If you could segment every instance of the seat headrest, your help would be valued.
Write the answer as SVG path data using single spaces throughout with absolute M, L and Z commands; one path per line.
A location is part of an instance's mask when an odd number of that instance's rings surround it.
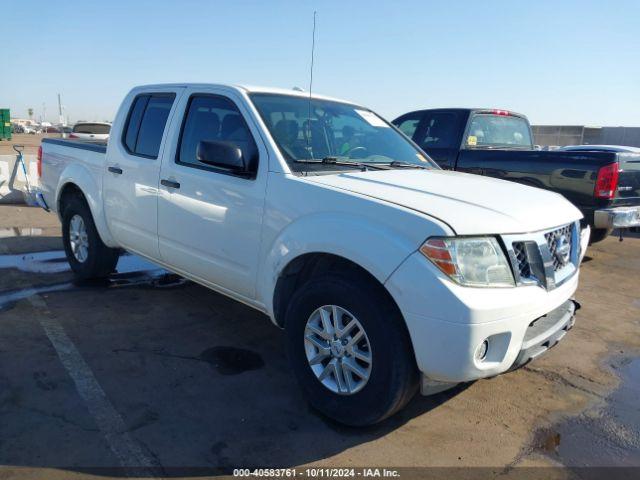
M 206 135 L 206 137 L 202 137 L 202 139 L 212 139 L 217 138 L 220 130 L 220 121 L 217 113 L 210 111 L 203 110 L 201 111 L 197 111 L 194 118 L 194 122 L 197 130 L 200 134 Z
M 233 139 L 240 140 L 246 138 L 246 128 L 242 119 L 239 114 L 227 114 L 224 118 L 222 122 L 221 131 L 221 137 L 224 139 Z
M 298 139 L 299 126 L 297 122 L 294 120 L 281 119 L 275 126 L 274 129 L 274 134 L 277 138 L 279 140 L 286 143 L 291 143 Z

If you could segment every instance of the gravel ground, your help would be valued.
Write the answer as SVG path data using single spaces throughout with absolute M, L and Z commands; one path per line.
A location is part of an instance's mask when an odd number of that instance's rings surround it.
M 24 145 L 25 147 L 24 154 L 36 154 L 43 138 L 60 138 L 60 134 L 52 134 L 12 134 L 12 140 L 6 140 L 0 141 L 0 155 L 14 154 L 15 152 L 12 147 L 14 145 Z

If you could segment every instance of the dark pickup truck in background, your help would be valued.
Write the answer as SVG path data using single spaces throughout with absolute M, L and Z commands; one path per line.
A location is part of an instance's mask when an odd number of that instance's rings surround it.
M 527 118 L 523 115 L 504 110 L 486 109 L 447 108 L 415 111 L 402 115 L 392 123 L 416 143 L 443 168 L 499 178 L 554 191 L 563 195 L 580 209 L 585 217 L 583 223 L 591 226 L 591 243 L 603 240 L 614 228 L 621 229 L 640 226 L 640 153 L 608 151 L 537 151 L 533 145 L 531 129 Z

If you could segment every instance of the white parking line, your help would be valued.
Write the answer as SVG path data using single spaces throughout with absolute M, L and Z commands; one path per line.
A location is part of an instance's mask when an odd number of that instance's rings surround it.
M 122 418 L 111 404 L 90 368 L 72 341 L 67 335 L 63 328 L 53 317 L 48 310 L 44 299 L 37 294 L 27 299 L 33 307 L 40 310 L 39 321 L 62 363 L 74 382 L 78 392 L 85 402 L 98 427 L 103 434 L 109 446 L 118 459 L 121 465 L 137 476 L 154 477 L 153 469 L 159 467 L 127 433 L 125 424 Z
M 34 288 L 34 294 L 26 298 L 33 307 L 39 311 L 39 321 L 62 363 L 72 379 L 78 392 L 85 402 L 89 411 L 106 440 L 111 450 L 130 476 L 155 478 L 154 470 L 159 467 L 158 463 L 151 459 L 127 432 L 125 422 L 112 405 L 86 362 L 63 328 L 52 316 L 43 298 L 36 293 Z M 8 254 L 8 248 L 0 243 L 0 254 Z

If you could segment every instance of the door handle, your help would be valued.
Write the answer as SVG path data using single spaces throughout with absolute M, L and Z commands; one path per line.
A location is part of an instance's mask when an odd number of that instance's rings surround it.
M 112 173 L 117 174 L 119 175 L 123 173 L 123 171 L 121 168 L 117 167 L 110 166 L 109 168 L 108 166 L 108 171 Z
M 175 181 L 164 179 L 162 179 L 160 183 L 164 186 L 169 188 L 178 189 L 180 188 L 180 183 Z

